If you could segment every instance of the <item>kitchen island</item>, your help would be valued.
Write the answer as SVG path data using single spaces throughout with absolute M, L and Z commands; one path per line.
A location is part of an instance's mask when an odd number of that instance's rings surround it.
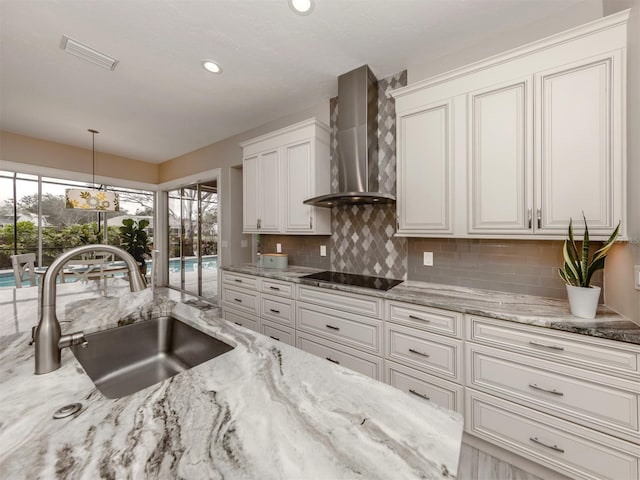
M 149 290 L 133 294 L 123 289 L 124 280 L 116 280 L 105 298 L 92 286 L 69 284 L 60 286 L 59 294 L 72 299 L 73 289 L 78 289 L 78 301 L 67 301 L 58 315 L 64 318 L 63 332 L 82 330 L 86 333 L 169 313 L 182 321 L 234 346 L 233 350 L 164 381 L 123 398 L 108 400 L 98 391 L 68 348 L 62 351 L 62 368 L 49 374 L 34 376 L 33 347 L 29 345 L 33 317 L 14 322 L 20 331 L 0 337 L 0 471 L 3 478 L 273 478 L 320 479 L 349 478 L 455 478 L 457 470 L 463 426 L 461 415 L 411 397 L 396 389 L 220 319 L 213 310 L 201 310 Z M 81 401 L 83 409 L 74 416 L 56 421 L 51 416 L 59 407 Z

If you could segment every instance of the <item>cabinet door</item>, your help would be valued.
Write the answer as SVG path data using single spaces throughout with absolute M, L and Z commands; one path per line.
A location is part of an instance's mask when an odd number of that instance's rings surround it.
M 474 233 L 532 233 L 531 212 L 533 178 L 532 171 L 533 100 L 532 95 L 532 82 L 530 78 L 493 87 L 474 92 L 468 95 L 469 169 L 469 232 Z
M 286 232 L 310 232 L 312 228 L 312 207 L 303 203 L 303 201 L 314 196 L 312 191 L 313 179 L 313 160 L 312 140 L 302 142 L 286 146 L 283 151 L 284 161 L 286 209 L 284 221 L 284 227 Z
M 452 102 L 448 100 L 440 103 L 433 104 L 421 109 L 403 114 L 398 121 L 398 201 L 397 205 L 399 220 L 398 234 L 412 235 L 430 233 L 452 233 L 451 209 L 452 147 Z
M 243 233 L 253 233 L 257 232 L 258 206 L 258 191 L 257 193 L 258 184 L 257 180 L 258 176 L 258 156 L 252 156 L 243 159 Z
M 271 151 L 266 152 L 259 154 L 258 169 L 258 196 L 259 202 L 257 206 L 259 225 L 259 232 L 280 232 L 280 178 L 280 158 L 279 151 L 276 149 Z
M 581 231 L 583 211 L 592 233 L 609 234 L 621 216 L 617 205 L 622 172 L 621 124 L 622 112 L 622 56 L 617 53 L 608 56 L 593 58 L 538 74 L 536 85 L 539 102 L 536 124 L 536 134 L 541 146 L 536 155 L 538 186 L 538 230 L 542 233 L 565 233 L 570 217 Z

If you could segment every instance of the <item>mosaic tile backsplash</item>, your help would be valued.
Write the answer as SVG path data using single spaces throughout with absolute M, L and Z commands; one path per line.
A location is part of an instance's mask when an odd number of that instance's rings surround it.
M 407 239 L 394 237 L 396 226 L 396 218 L 395 205 L 357 205 L 332 208 L 331 270 L 400 279 L 404 279 L 407 271 Z M 396 136 L 395 102 L 387 96 L 387 91 L 407 85 L 407 72 L 402 72 L 378 81 L 378 181 L 381 192 L 395 194 Z M 330 100 L 331 156 L 331 184 L 333 193 L 338 190 L 337 165 L 337 125 L 339 110 L 337 98 Z

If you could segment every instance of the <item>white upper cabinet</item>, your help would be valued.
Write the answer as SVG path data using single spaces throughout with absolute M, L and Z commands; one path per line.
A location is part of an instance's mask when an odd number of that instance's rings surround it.
M 280 213 L 279 150 L 275 149 L 243 158 L 243 232 L 248 233 L 267 233 L 280 232 Z
M 330 210 L 303 204 L 304 200 L 330 192 L 329 128 L 315 119 L 311 119 L 243 143 L 243 163 L 244 233 L 261 233 L 304 234 L 331 235 Z
M 541 72 L 536 77 L 536 95 L 540 100 L 536 114 L 536 135 L 541 140 L 536 159 L 538 184 L 539 231 L 544 233 L 565 232 L 570 217 L 577 221 L 577 227 L 582 225 L 582 211 L 585 215 L 592 233 L 609 234 L 621 218 L 620 203 L 620 182 L 622 175 L 621 121 L 622 117 L 622 56 L 619 50 L 612 53 Z
M 469 93 L 468 153 L 469 165 L 469 231 L 473 233 L 530 233 L 532 228 L 532 154 L 533 108 L 532 79 L 529 78 Z
M 414 232 L 452 232 L 451 213 L 452 142 L 451 102 L 446 101 L 429 105 L 400 117 L 401 126 L 397 145 L 398 153 L 403 159 L 402 165 L 398 165 L 398 189 L 399 194 L 398 209 L 398 234 L 410 234 Z
M 627 23 L 629 12 L 625 11 L 392 92 L 396 101 L 398 150 L 398 235 L 410 236 L 501 238 L 563 238 L 572 217 L 577 235 L 583 230 L 582 211 L 586 216 L 592 237 L 604 240 L 622 219 L 621 240 L 626 238 L 625 78 Z

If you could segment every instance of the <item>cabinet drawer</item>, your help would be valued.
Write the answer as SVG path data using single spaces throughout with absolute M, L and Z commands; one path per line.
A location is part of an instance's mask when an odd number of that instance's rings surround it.
M 238 287 L 249 288 L 259 290 L 260 286 L 260 278 L 254 276 L 236 273 L 224 271 L 224 284 L 233 285 Z
M 546 363 L 541 361 L 536 362 L 525 356 L 499 350 L 484 346 L 467 343 L 467 352 L 468 372 L 467 385 L 529 406 L 551 412 L 568 420 L 612 434 L 626 433 L 627 438 L 638 440 L 638 395 L 634 392 L 610 385 L 601 375 L 590 373 L 583 374 L 572 367 L 566 367 L 559 371 L 551 371 Z
M 246 312 L 252 314 L 259 315 L 260 311 L 259 298 L 259 293 L 237 288 L 233 288 L 229 286 L 223 285 L 222 292 L 222 297 L 223 305 L 230 308 Z
M 387 319 L 393 322 L 416 328 L 443 334 L 457 336 L 461 336 L 462 314 L 423 306 L 394 301 L 387 301 Z
M 631 374 L 639 375 L 639 364 L 640 348 L 630 345 L 625 348 L 621 348 L 624 344 L 616 341 L 599 339 L 537 327 L 527 326 L 504 321 L 474 316 L 467 316 L 468 339 L 478 342 L 502 347 L 539 358 L 543 358 L 563 364 L 571 364 L 581 368 L 587 368 L 608 374 L 615 373 L 627 375 Z
M 383 309 L 382 307 L 383 301 L 374 297 L 343 292 L 337 292 L 333 290 L 303 285 L 297 285 L 297 292 L 296 299 L 302 301 L 324 306 L 335 308 L 341 311 L 365 315 L 377 318 L 382 318 Z
M 298 348 L 329 361 L 360 373 L 376 380 L 382 380 L 383 372 L 383 363 L 381 358 L 361 352 L 345 346 L 332 343 L 332 342 L 310 335 L 304 333 L 298 332 L 296 342 Z
M 227 309 L 223 309 L 223 318 L 226 320 L 235 324 L 257 332 L 261 332 L 259 326 L 260 322 L 258 317 Z
M 386 347 L 385 351 L 387 359 L 399 362 L 408 366 L 452 380 L 461 382 L 462 353 L 462 341 L 439 335 L 432 334 L 407 327 L 386 323 L 385 328 Z
M 293 327 L 295 326 L 295 300 L 263 294 L 261 301 L 261 314 L 262 318 Z
M 294 284 L 289 282 L 281 281 L 265 278 L 263 278 L 261 284 L 261 291 L 265 293 L 282 296 L 289 298 L 294 298 Z
M 343 312 L 320 306 L 297 302 L 296 307 L 296 329 L 316 334 L 343 344 L 381 355 L 382 351 L 381 337 L 383 321 Z
M 262 320 L 262 333 L 267 336 L 275 340 L 280 341 L 287 344 L 295 347 L 295 332 L 293 328 L 286 327 L 279 324 L 275 324 L 266 320 Z
M 605 480 L 638 479 L 638 457 L 640 453 L 640 447 L 632 444 L 509 402 L 467 388 L 465 402 L 465 430 L 470 433 L 553 469 L 575 478 L 595 480 Z
M 385 363 L 385 382 L 407 393 L 433 402 L 438 405 L 448 409 L 463 413 L 463 387 L 453 383 L 418 371 L 396 363 L 387 360 Z

